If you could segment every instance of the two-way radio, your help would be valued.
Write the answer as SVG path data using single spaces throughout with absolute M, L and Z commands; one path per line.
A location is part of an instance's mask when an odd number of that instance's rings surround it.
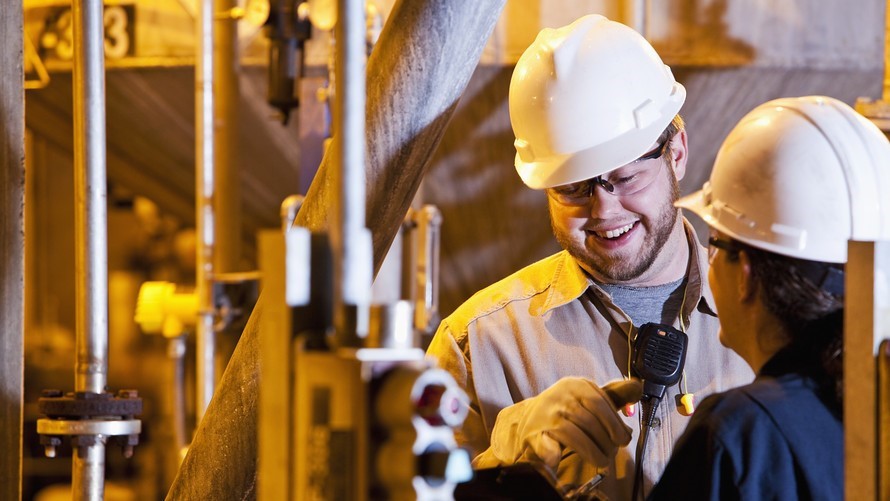
M 643 399 L 662 398 L 667 387 L 672 386 L 678 382 L 683 370 L 688 339 L 687 335 L 671 326 L 662 324 L 646 323 L 639 328 L 634 344 L 633 351 L 632 368 L 634 375 L 643 381 Z
M 640 326 L 633 345 L 632 372 L 643 382 L 643 389 L 641 421 L 641 433 L 637 444 L 634 486 L 631 500 L 636 501 L 642 489 L 643 477 L 642 463 L 646 445 L 655 414 L 667 387 L 677 384 L 683 372 L 688 338 L 685 333 L 669 325 L 649 323 Z

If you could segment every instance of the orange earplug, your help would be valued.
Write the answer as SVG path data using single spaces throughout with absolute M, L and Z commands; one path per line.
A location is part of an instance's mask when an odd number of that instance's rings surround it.
M 680 401 L 682 407 L 679 410 L 682 415 L 686 416 L 690 416 L 695 412 L 695 407 L 694 394 L 690 393 L 686 393 L 681 396 Z

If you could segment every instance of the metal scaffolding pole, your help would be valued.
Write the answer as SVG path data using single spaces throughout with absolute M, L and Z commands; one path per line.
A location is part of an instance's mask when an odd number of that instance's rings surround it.
M 196 325 L 197 375 L 196 379 L 197 419 L 201 419 L 214 393 L 218 373 L 216 366 L 217 352 L 214 281 L 224 274 L 237 271 L 240 254 L 240 194 L 238 178 L 236 138 L 238 88 L 236 70 L 236 24 L 230 13 L 235 4 L 234 0 L 202 0 L 198 11 L 196 31 L 198 35 L 195 73 L 196 99 L 196 231 L 198 236 L 196 290 L 198 301 L 198 319 Z
M 214 200 L 214 127 L 213 118 L 215 105 L 213 87 L 214 82 L 213 51 L 214 27 L 214 0 L 201 0 L 197 18 L 198 48 L 195 69 L 196 101 L 196 233 L 198 237 L 196 268 L 196 291 L 198 299 L 198 317 L 196 325 L 196 349 L 197 353 L 196 370 L 196 413 L 198 421 L 202 418 L 213 394 L 215 385 L 215 341 L 212 288 L 215 237 Z
M 107 277 L 106 178 L 106 157 L 103 5 L 102 0 L 75 0 L 72 7 L 75 53 L 73 72 L 74 99 L 75 197 L 75 209 L 76 342 L 75 391 L 102 394 L 106 385 L 108 344 Z M 93 445 L 80 446 L 73 456 L 73 498 L 98 500 L 104 497 L 104 472 L 105 436 L 97 435 Z
M 359 346 L 367 333 L 367 307 L 370 302 L 370 290 L 372 279 L 372 251 L 370 234 L 366 227 L 365 214 L 365 105 L 365 25 L 363 0 L 338 0 L 338 18 L 335 31 L 336 45 L 335 63 L 336 75 L 335 105 L 333 111 L 333 133 L 339 140 L 333 142 L 337 159 L 332 177 L 336 192 L 333 198 L 333 220 L 330 231 L 334 262 L 335 327 L 337 334 L 337 344 L 343 346 Z

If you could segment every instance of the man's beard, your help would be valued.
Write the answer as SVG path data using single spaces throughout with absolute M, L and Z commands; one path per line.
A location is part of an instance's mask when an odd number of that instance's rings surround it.
M 641 218 L 639 223 L 647 230 L 648 234 L 642 245 L 639 254 L 630 258 L 617 258 L 606 257 L 590 251 L 585 246 L 586 237 L 580 242 L 574 240 L 565 232 L 560 230 L 553 222 L 551 212 L 551 224 L 555 237 L 561 246 L 587 269 L 592 271 L 601 277 L 613 282 L 625 282 L 638 278 L 649 270 L 669 239 L 679 217 L 680 211 L 672 205 L 679 197 L 679 187 L 676 178 L 671 174 L 671 195 L 669 203 L 664 204 L 662 211 L 654 218 Z

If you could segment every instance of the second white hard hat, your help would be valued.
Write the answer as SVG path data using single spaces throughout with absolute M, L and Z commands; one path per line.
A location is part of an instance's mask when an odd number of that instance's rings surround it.
M 644 37 L 630 28 L 599 15 L 587 15 L 566 26 L 556 29 L 544 29 L 520 58 L 513 73 L 509 93 L 509 107 L 516 148 L 515 166 L 522 180 L 531 188 L 542 189 L 584 180 L 606 173 L 634 160 L 649 150 L 680 109 L 685 99 L 685 90 Z
M 890 239 L 890 142 L 877 127 L 843 102 L 825 95 L 778 99 L 762 104 L 743 117 L 726 138 L 718 152 L 710 179 L 701 190 L 677 202 L 677 206 L 689 209 L 703 218 L 709 226 L 735 239 L 761 249 L 796 258 L 833 263 L 846 263 L 848 240 L 872 241 Z

